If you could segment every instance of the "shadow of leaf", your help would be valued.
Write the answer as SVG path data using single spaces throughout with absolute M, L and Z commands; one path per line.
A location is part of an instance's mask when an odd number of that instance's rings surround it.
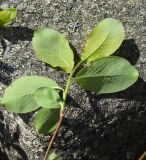
M 14 68 L 12 66 L 1 61 L 0 62 L 0 82 L 6 85 L 9 85 L 10 84 L 12 79 L 11 78 L 11 73 L 15 72 L 14 71 Z
M 114 54 L 115 55 L 122 57 L 126 59 L 133 65 L 135 65 L 140 56 L 140 52 L 136 44 L 134 39 L 127 39 L 126 41 L 125 39 L 120 47 Z
M 33 31 L 34 33 L 33 29 L 31 29 L 27 27 L 21 27 L 17 26 L 19 27 L 11 27 L 1 28 L 0 33 L 1 37 L 2 37 L 7 40 L 15 44 L 18 43 L 19 40 L 24 41 L 31 41 L 33 36 Z

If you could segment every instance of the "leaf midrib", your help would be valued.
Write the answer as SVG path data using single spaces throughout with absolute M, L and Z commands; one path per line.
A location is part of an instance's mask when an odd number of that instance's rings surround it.
M 76 79 L 82 79 L 85 78 L 83 79 L 87 78 L 91 78 L 102 77 L 100 78 L 105 77 L 118 77 L 123 76 L 121 77 L 125 76 L 129 76 L 127 75 L 113 75 L 109 76 L 96 76 L 84 77 L 85 76 L 81 77 L 81 76 L 76 77 Z
M 84 61 L 91 57 L 103 44 L 107 39 L 112 32 L 113 31 L 112 28 L 105 38 L 101 43 L 91 54 L 92 55 L 87 56 L 84 60 L 83 58 Z M 118 27 L 118 25 L 114 28 L 115 27 L 111 27 L 115 29 L 114 30 Z
M 62 54 L 61 50 L 62 46 L 61 48 L 62 44 L 61 46 L 61 39 L 59 42 L 59 47 L 60 45 L 59 49 L 58 53 L 60 53 L 58 55 L 60 59 L 64 62 L 65 62 L 65 63 L 70 69 L 70 66 L 68 62 L 64 59 L 62 57 L 61 52 Z M 52 54 L 54 55 L 51 55 L 51 57 L 55 57 L 58 58 L 56 54 Z M 56 47 L 55 49 L 53 45 L 52 44 L 52 49 L 53 47 L 54 51 L 56 51 L 57 54 L 57 52 Z

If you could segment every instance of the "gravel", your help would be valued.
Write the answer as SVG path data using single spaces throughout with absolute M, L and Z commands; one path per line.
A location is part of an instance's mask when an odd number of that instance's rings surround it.
M 40 75 L 52 78 L 60 85 L 64 88 L 66 81 L 67 75 L 61 71 L 51 68 L 47 65 L 37 59 L 31 45 L 31 41 L 34 30 L 40 27 L 50 27 L 64 34 L 76 50 L 77 54 L 81 54 L 87 35 L 98 22 L 107 17 L 112 17 L 120 20 L 124 24 L 126 35 L 125 40 L 120 48 L 115 54 L 126 58 L 139 70 L 140 77 L 137 83 L 128 89 L 119 93 L 100 95 L 83 90 L 73 82 L 68 98 L 68 103 L 65 112 L 65 118 L 54 145 L 52 149 L 59 154 L 61 160 L 137 160 L 140 155 L 146 150 L 146 74 L 146 19 L 145 15 L 146 5 L 144 0 L 85 0 L 87 1 L 79 0 L 33 0 L 9 0 L 2 3 L 0 8 L 16 7 L 18 12 L 16 20 L 12 22 L 8 27 L 0 29 L 0 34 L 6 40 L 1 40 L 0 47 L 0 95 L 2 96 L 6 87 L 13 81 L 18 78 L 25 75 Z M 1 106 L 0 113 L 0 160 L 42 160 L 45 151 L 50 139 L 50 135 L 46 136 L 38 135 L 33 128 L 33 123 L 34 113 L 21 115 L 9 113 Z

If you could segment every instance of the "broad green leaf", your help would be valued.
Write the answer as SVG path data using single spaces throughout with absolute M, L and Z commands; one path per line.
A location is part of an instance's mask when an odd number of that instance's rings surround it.
M 43 87 L 36 89 L 32 94 L 33 98 L 38 105 L 44 108 L 59 108 L 60 106 L 60 104 L 62 100 L 59 95 L 57 90 L 54 89 L 50 87 Z
M 81 56 L 82 61 L 86 60 L 89 61 L 93 61 L 100 58 L 107 57 L 111 55 L 118 49 L 122 42 L 124 38 L 124 29 L 120 21 L 116 20 L 112 18 L 106 18 L 98 24 L 97 24 L 89 36 L 87 40 L 86 44 L 84 48 L 83 54 Z
M 4 26 L 11 22 L 16 16 L 17 12 L 15 8 L 10 8 L 0 11 L 0 26 Z
M 32 43 L 34 49 L 36 53 L 38 58 L 44 62 L 48 63 L 49 64 L 53 67 L 59 67 L 61 68 L 68 73 L 70 73 L 74 65 L 73 57 L 73 53 L 71 49 L 67 40 L 64 35 L 63 35 L 58 32 L 48 28 L 39 28 L 34 34 L 33 40 Z
M 59 156 L 55 153 L 53 152 L 49 155 L 48 160 L 58 160 L 59 158 Z
M 111 56 L 113 57 L 108 57 L 100 59 L 95 62 L 91 64 L 91 66 L 84 67 L 77 75 L 76 78 L 77 83 L 81 85 L 81 87 L 85 88 L 86 90 L 93 91 L 101 93 L 111 93 L 120 91 L 125 89 L 132 85 L 134 83 L 135 83 L 138 78 L 138 73 L 136 69 L 126 60 L 123 58 L 122 58 L 115 56 Z
M 1 103 L 4 105 L 7 110 L 11 112 L 22 113 L 26 113 L 34 110 L 40 107 L 34 100 L 32 94 L 36 89 L 43 87 L 49 87 L 58 89 L 60 88 L 55 81 L 51 80 L 51 79 L 39 76 L 25 76 L 18 79 L 15 81 L 7 88 L 5 92 Z
M 38 133 L 43 134 L 45 134 L 53 132 L 57 126 L 58 120 L 59 122 L 60 109 L 56 108 L 57 109 L 53 109 L 41 108 L 38 112 L 34 120 L 35 127 Z

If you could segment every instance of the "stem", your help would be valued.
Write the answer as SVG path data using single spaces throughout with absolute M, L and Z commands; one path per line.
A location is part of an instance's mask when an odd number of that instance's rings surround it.
M 68 78 L 65 90 L 63 94 L 63 101 L 64 99 L 62 106 L 61 105 L 60 115 L 60 119 L 59 119 L 57 127 L 53 135 L 49 144 L 43 160 L 48 160 L 49 152 L 53 144 L 57 134 L 61 125 L 64 115 L 64 110 L 66 101 L 67 95 L 68 92 L 72 81 L 72 77 L 73 77 L 76 71 L 79 67 L 84 61 L 80 61 L 75 67 L 70 74 Z
M 80 61 L 75 67 L 71 73 L 70 73 L 66 86 L 63 96 L 64 102 L 62 108 L 66 107 L 65 106 L 65 104 L 66 100 L 68 91 L 72 81 L 72 77 L 73 77 L 76 71 L 83 62 L 84 61 Z
M 144 160 L 146 157 L 146 151 L 145 151 L 138 160 Z
M 63 116 L 65 115 L 61 114 L 60 113 L 60 118 L 56 129 L 53 135 L 48 147 L 44 157 L 44 160 L 48 160 L 49 152 L 54 141 L 60 127 L 63 119 Z

